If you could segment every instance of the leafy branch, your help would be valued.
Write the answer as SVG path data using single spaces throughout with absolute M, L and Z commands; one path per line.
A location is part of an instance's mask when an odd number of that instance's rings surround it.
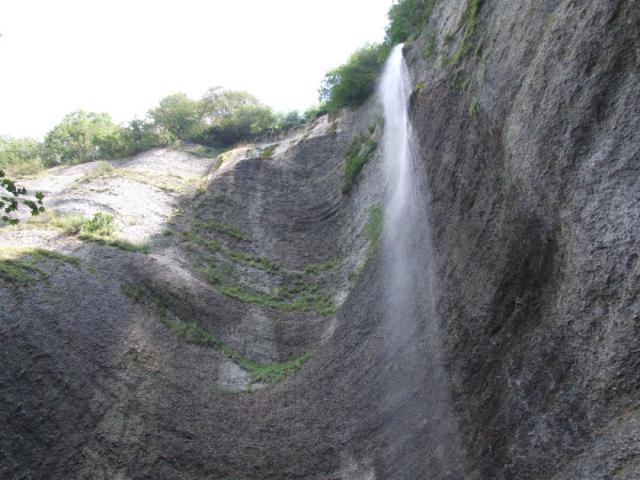
M 18 210 L 20 203 L 30 209 L 31 215 L 35 216 L 45 211 L 43 204 L 44 194 L 41 192 L 36 192 L 33 199 L 24 198 L 20 199 L 19 197 L 28 195 L 25 187 L 17 185 L 15 181 L 5 176 L 5 172 L 0 169 L 0 215 L 0 220 L 12 225 L 19 223 L 19 219 L 13 218 L 12 214 Z

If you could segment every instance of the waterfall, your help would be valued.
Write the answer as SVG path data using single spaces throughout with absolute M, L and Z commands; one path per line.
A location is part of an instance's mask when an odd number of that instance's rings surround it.
M 395 303 L 407 293 L 411 279 L 409 260 L 411 256 L 410 247 L 419 214 L 420 200 L 415 183 L 415 158 L 412 151 L 411 130 L 409 122 L 408 108 L 411 89 L 408 70 L 402 54 L 402 45 L 398 45 L 392 51 L 386 64 L 379 87 L 379 93 L 384 110 L 385 126 L 383 143 L 385 164 L 389 186 L 385 212 L 385 234 L 383 246 L 387 261 L 390 293 L 391 300 Z M 394 312 L 398 307 L 403 305 L 394 305 Z
M 382 406 L 389 421 L 388 433 L 398 445 L 387 462 L 396 465 L 411 465 L 414 470 L 402 472 L 403 478 L 442 478 L 454 468 L 457 446 L 449 385 L 442 360 L 438 318 L 436 309 L 437 293 L 436 269 L 429 215 L 430 210 L 428 189 L 416 150 L 409 115 L 411 88 L 409 73 L 400 44 L 394 48 L 385 66 L 378 91 L 379 98 L 383 106 L 385 123 L 383 144 L 387 186 L 382 243 L 382 285 L 385 307 L 385 347 L 388 365 L 391 370 L 387 377 L 385 400 Z M 425 444 L 423 452 L 415 451 L 412 445 Z M 449 453 L 443 455 L 437 454 L 443 450 Z

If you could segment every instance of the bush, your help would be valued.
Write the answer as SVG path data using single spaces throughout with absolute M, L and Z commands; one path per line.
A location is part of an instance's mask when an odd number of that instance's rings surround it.
M 360 105 L 373 93 L 376 87 L 377 80 L 384 62 L 389 52 L 389 47 L 385 44 L 366 45 L 354 53 L 347 62 L 326 74 L 319 90 L 320 101 L 326 105 L 327 110 L 332 111 L 343 107 Z

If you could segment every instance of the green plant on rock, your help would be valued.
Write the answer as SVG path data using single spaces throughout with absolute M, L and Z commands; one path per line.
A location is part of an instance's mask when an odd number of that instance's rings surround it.
M 318 263 L 314 263 L 306 265 L 304 269 L 304 273 L 309 274 L 316 274 L 337 268 L 340 264 L 339 260 L 335 258 L 331 258 L 323 262 Z
M 228 235 L 237 239 L 242 240 L 248 240 L 248 237 L 238 228 L 232 225 L 224 224 L 220 222 L 215 219 L 210 219 L 206 220 L 201 220 L 194 222 L 194 226 L 195 226 L 206 231 L 214 231 L 218 233 Z
M 368 262 L 373 256 L 377 250 L 381 241 L 384 228 L 383 210 L 378 204 L 369 208 L 369 220 L 364 229 L 364 234 L 367 239 L 367 249 L 364 261 L 353 271 L 349 273 L 348 278 L 352 285 L 356 283 L 361 277 L 365 267 Z
M 457 31 L 462 30 L 462 37 L 458 46 L 458 47 L 451 57 L 451 64 L 454 66 L 458 65 L 461 61 L 472 49 L 471 41 L 476 29 L 478 21 L 478 14 L 481 0 L 468 0 L 467 5 L 460 24 L 459 25 Z
M 260 156 L 260 157 L 264 159 L 272 157 L 277 149 L 278 145 L 279 144 L 273 144 L 266 147 L 261 151 Z
M 430 30 L 426 36 L 426 44 L 422 51 L 422 56 L 424 60 L 428 62 L 432 62 L 436 58 L 437 52 L 437 36 L 435 30 Z
M 37 225 L 44 226 L 49 226 L 60 229 L 66 234 L 76 236 L 81 240 L 93 242 L 131 252 L 148 253 L 150 248 L 146 245 L 132 243 L 117 236 L 117 230 L 113 216 L 102 212 L 96 212 L 93 217 L 89 218 L 74 214 L 60 215 L 52 214 L 47 217 L 44 222 L 38 222 Z
M 186 322 L 174 316 L 164 302 L 160 298 L 155 298 L 140 285 L 125 282 L 121 287 L 123 293 L 135 302 L 141 302 L 146 299 L 156 308 L 159 316 L 160 322 L 172 332 L 176 337 L 184 339 L 187 343 L 215 349 L 249 373 L 253 382 L 262 383 L 278 383 L 297 371 L 310 357 L 310 352 L 283 362 L 264 364 L 253 362 L 240 353 L 234 350 L 221 340 L 203 328 L 194 321 Z
M 309 353 L 289 360 L 285 362 L 281 362 L 269 364 L 261 364 L 253 362 L 240 353 L 234 350 L 222 341 L 202 328 L 195 322 L 185 322 L 175 318 L 171 319 L 165 312 L 161 317 L 161 322 L 171 330 L 173 334 L 192 344 L 213 348 L 221 353 L 247 371 L 251 376 L 253 382 L 264 383 L 278 383 L 301 368 L 311 355 Z
M 477 111 L 478 103 L 478 98 L 474 96 L 470 104 L 469 111 L 469 115 L 472 116 L 476 115 Z
M 342 193 L 345 195 L 349 193 L 356 181 L 357 176 L 365 165 L 371 155 L 377 147 L 377 142 L 363 131 L 354 137 L 347 150 L 345 158 L 344 175 L 342 189 Z

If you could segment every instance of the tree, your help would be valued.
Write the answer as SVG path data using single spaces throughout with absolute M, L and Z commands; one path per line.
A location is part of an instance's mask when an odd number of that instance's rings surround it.
M 246 140 L 271 130 L 275 130 L 277 126 L 277 119 L 270 107 L 258 104 L 259 105 L 245 105 L 235 110 L 227 116 L 221 118 L 212 126 L 207 129 L 202 137 L 202 141 L 208 145 L 217 146 L 228 146 L 243 140 Z
M 259 101 L 255 96 L 243 91 L 226 90 L 221 87 L 214 87 L 207 90 L 201 99 L 199 103 L 203 121 L 208 125 L 213 125 L 219 122 L 224 118 L 232 114 L 242 107 L 253 105 L 259 105 Z
M 189 140 L 197 136 L 202 131 L 202 114 L 198 103 L 182 93 L 176 93 L 163 98 L 157 107 L 149 112 L 149 116 L 153 121 L 155 126 L 165 130 L 176 140 Z
M 301 116 L 299 112 L 294 110 L 287 113 L 281 113 L 277 115 L 277 129 L 281 131 L 296 127 L 304 123 L 305 119 Z
M 120 127 L 113 123 L 109 114 L 78 111 L 66 115 L 60 123 L 47 133 L 44 144 L 45 162 L 48 167 L 59 164 L 78 163 L 103 158 L 113 158 L 123 146 Z
M 437 0 L 400 0 L 392 6 L 388 12 L 389 24 L 386 30 L 386 43 L 392 46 L 405 41 L 410 38 L 414 38 L 418 36 L 428 22 Z

